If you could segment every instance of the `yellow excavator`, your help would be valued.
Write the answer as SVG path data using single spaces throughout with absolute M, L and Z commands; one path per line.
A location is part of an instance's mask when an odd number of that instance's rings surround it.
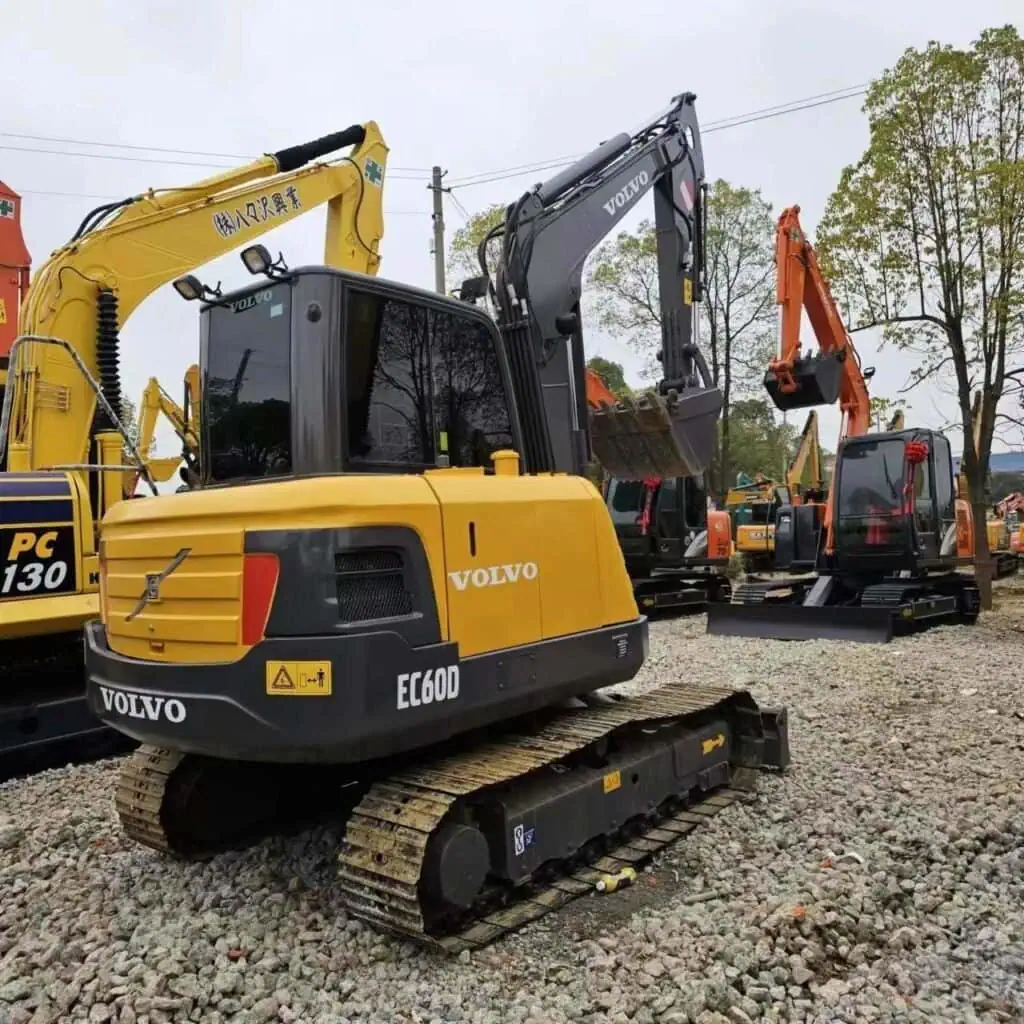
M 200 404 L 199 364 L 192 364 L 184 375 L 184 403 L 178 406 L 156 378 L 149 379 L 139 404 L 138 415 L 137 445 L 153 479 L 159 482 L 169 481 L 184 460 L 183 474 L 184 486 L 194 485 L 199 479 L 200 430 L 198 420 Z M 148 454 L 155 441 L 156 426 L 161 415 L 168 421 L 182 445 L 181 456 L 155 459 Z M 133 494 L 143 477 L 140 470 L 130 482 L 128 493 Z
M 777 485 L 769 478 L 731 488 L 726 497 L 725 507 L 733 523 L 735 550 L 743 555 L 747 571 L 768 571 L 774 565 L 774 531 L 775 513 L 781 506 L 824 501 L 827 493 L 819 437 L 817 411 L 811 410 L 804 425 L 796 451 L 786 472 L 784 485 Z
M 256 245 L 242 254 L 259 281 L 201 306 L 202 482 L 194 490 L 117 504 L 104 518 L 100 553 L 101 617 L 85 629 L 89 703 L 101 719 L 144 745 L 123 763 L 115 803 L 125 834 L 154 849 L 189 859 L 262 836 L 304 802 L 346 817 L 336 884 L 351 915 L 453 953 L 480 946 L 592 889 L 601 878 L 642 862 L 734 799 L 760 768 L 783 768 L 789 760 L 785 709 L 760 708 L 747 691 L 695 683 L 690 673 L 644 696 L 623 698 L 596 692 L 634 677 L 648 654 L 648 635 L 605 501 L 586 474 L 591 456 L 623 479 L 700 476 L 711 462 L 721 398 L 691 333 L 694 304 L 703 297 L 704 172 L 694 95 L 687 93 L 635 134 L 621 133 L 516 200 L 480 247 L 482 278 L 462 295 L 490 295 L 496 319 L 470 302 L 327 267 L 288 268 Z M 653 191 L 660 268 L 665 381 L 636 403 L 588 409 L 579 298 L 585 256 Z M 496 267 L 487 267 L 488 240 L 501 250 Z
M 1019 554 L 1011 547 L 1012 533 L 1006 520 L 992 509 L 986 513 L 986 530 L 988 550 L 993 560 L 994 576 L 998 579 L 1017 573 L 1019 564 Z M 976 451 L 979 445 L 981 424 L 980 408 L 981 402 L 981 391 L 974 393 L 972 402 L 973 442 Z M 956 491 L 958 497 L 968 501 L 970 493 L 966 474 L 961 460 L 961 466 L 956 478 Z
M 155 495 L 156 481 L 175 467 L 145 459 L 121 422 L 120 331 L 135 308 L 158 287 L 172 281 L 182 296 L 221 302 L 219 289 L 204 288 L 189 271 L 327 203 L 325 261 L 330 266 L 375 276 L 383 228 L 382 189 L 388 150 L 376 124 L 370 122 L 260 158 L 239 168 L 179 188 L 158 190 L 98 207 L 85 218 L 67 244 L 53 253 L 33 278 L 21 309 L 20 334 L 11 347 L 0 429 L 0 568 L 0 757 L 10 772 L 49 756 L 73 757 L 116 736 L 87 710 L 82 658 L 82 626 L 99 613 L 98 528 L 102 515 L 133 494 L 139 480 Z M 238 303 L 217 306 L 233 316 L 256 306 L 276 317 L 276 306 L 262 306 L 268 288 Z M 158 387 L 142 401 L 143 431 L 155 405 L 168 413 Z M 178 424 L 193 441 L 198 440 L 198 420 Z M 351 151 L 325 163 L 320 159 L 351 146 Z

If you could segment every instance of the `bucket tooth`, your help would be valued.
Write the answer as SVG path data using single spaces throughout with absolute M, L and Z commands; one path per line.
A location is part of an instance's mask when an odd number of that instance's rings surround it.
M 795 360 L 792 371 L 796 389 L 791 392 L 783 392 L 779 378 L 774 371 L 769 370 L 764 377 L 764 385 L 776 407 L 781 411 L 786 411 L 833 404 L 838 400 L 842 374 L 842 362 L 836 354 L 815 354 Z
M 595 456 L 609 474 L 623 480 L 701 476 L 707 469 L 713 457 L 716 439 L 716 425 L 722 405 L 722 396 L 717 387 L 683 392 L 670 392 L 664 397 L 650 390 L 637 399 L 627 396 L 614 405 L 594 410 L 591 417 L 592 444 Z

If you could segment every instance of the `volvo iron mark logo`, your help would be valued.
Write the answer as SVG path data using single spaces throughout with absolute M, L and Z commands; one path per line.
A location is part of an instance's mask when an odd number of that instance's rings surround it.
M 125 617 L 125 621 L 131 621 L 141 613 L 148 604 L 160 601 L 160 587 L 163 581 L 175 571 L 185 560 L 191 552 L 191 548 L 181 548 L 166 567 L 158 573 L 146 573 L 144 590 L 135 608 Z

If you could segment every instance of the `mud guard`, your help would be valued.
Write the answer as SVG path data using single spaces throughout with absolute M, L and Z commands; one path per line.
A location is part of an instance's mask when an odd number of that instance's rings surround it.
M 707 633 L 711 635 L 754 637 L 783 640 L 802 640 L 827 639 L 871 643 L 889 643 L 894 636 L 894 614 L 891 608 L 863 606 L 806 606 L 798 604 L 767 601 L 759 604 L 710 603 L 707 608 Z
M 605 405 L 593 410 L 591 417 L 591 437 L 594 456 L 611 476 L 624 480 L 701 476 L 711 464 L 715 446 L 717 421 L 722 405 L 722 394 L 716 387 L 679 393 L 671 390 L 666 397 L 649 391 L 638 398 L 624 397 L 615 406 Z

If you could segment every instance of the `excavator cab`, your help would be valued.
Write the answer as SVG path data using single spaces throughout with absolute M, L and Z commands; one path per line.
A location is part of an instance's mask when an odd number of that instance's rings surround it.
M 945 567 L 970 559 L 966 543 L 957 539 L 956 507 L 951 454 L 948 439 L 932 431 L 916 429 L 863 436 L 844 441 L 837 456 L 834 539 L 834 564 L 842 571 L 895 571 Z

